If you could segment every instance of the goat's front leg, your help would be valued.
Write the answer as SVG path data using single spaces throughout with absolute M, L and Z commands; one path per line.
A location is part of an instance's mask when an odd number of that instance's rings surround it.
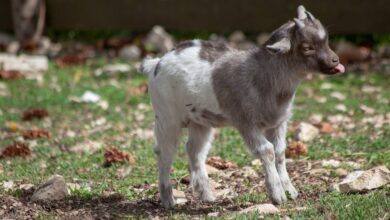
M 284 122 L 279 126 L 273 129 L 267 130 L 266 135 L 268 140 L 269 140 L 273 143 L 275 151 L 276 160 L 275 161 L 277 170 L 284 189 L 285 191 L 289 193 L 292 199 L 296 199 L 298 195 L 298 193 L 294 186 L 292 184 L 287 171 L 286 167 L 285 154 L 286 144 L 287 122 Z
M 265 171 L 266 185 L 268 193 L 270 196 L 272 201 L 277 204 L 281 204 L 287 200 L 284 189 L 281 182 L 280 178 L 275 165 L 275 156 L 274 147 L 272 143 L 268 141 L 264 135 L 257 129 L 253 129 L 249 130 L 245 129 L 240 131 L 242 135 L 243 135 L 244 139 L 252 153 L 262 161 L 263 167 Z

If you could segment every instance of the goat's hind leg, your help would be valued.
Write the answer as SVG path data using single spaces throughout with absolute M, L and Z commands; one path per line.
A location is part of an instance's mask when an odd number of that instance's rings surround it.
M 167 122 L 163 122 L 156 120 L 155 130 L 155 134 L 157 142 L 155 148 L 155 152 L 157 156 L 158 160 L 159 182 L 159 187 L 160 197 L 162 204 L 165 208 L 170 208 L 175 205 L 175 201 L 172 194 L 172 186 L 170 182 L 170 171 L 176 152 L 178 139 L 179 139 L 181 127 L 180 128 L 180 123 Z
M 188 128 L 189 132 L 189 136 L 188 141 L 186 145 L 186 149 L 189 157 L 191 173 L 191 184 L 194 190 L 199 193 L 201 200 L 210 202 L 216 200 L 209 186 L 208 175 L 206 170 L 205 163 L 207 156 L 209 150 L 211 146 L 212 136 L 212 128 L 199 125 L 194 123 L 190 123 Z

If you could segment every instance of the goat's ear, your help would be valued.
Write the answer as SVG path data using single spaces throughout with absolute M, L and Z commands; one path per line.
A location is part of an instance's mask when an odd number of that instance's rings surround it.
M 266 45 L 266 48 L 270 53 L 275 54 L 284 54 L 291 50 L 291 43 L 289 39 L 287 38 L 282 38 L 282 39 L 270 45 Z

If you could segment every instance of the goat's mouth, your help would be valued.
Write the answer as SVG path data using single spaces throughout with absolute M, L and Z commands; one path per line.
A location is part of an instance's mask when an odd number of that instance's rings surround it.
M 321 69 L 321 72 L 324 74 L 329 75 L 333 75 L 339 73 L 344 73 L 345 71 L 345 67 L 341 64 L 336 65 L 338 66 L 330 67 L 331 68 L 326 67 Z

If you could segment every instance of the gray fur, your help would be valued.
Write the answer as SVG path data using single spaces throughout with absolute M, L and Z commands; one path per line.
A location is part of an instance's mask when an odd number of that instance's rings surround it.
M 207 173 L 205 169 L 205 162 L 212 138 L 211 127 L 218 127 L 230 125 L 236 128 L 240 133 L 251 152 L 257 157 L 261 159 L 265 173 L 267 190 L 273 202 L 280 204 L 287 200 L 285 193 L 287 191 L 294 200 L 299 194 L 291 182 L 286 169 L 285 157 L 287 124 L 292 114 L 292 104 L 297 86 L 308 72 L 321 72 L 325 74 L 334 74 L 344 70 L 338 70 L 339 60 L 336 54 L 329 48 L 326 31 L 318 20 L 301 6 L 298 9 L 298 18 L 287 22 L 272 33 L 269 39 L 261 47 L 246 51 L 234 50 L 222 42 L 200 41 L 199 58 L 210 63 L 210 70 L 204 74 L 211 74 L 211 82 L 219 108 L 218 112 L 211 111 L 194 102 L 184 104 L 189 113 L 195 115 L 195 121 L 188 119 L 181 123 L 181 127 L 189 127 L 189 140 L 187 144 L 187 151 L 190 159 L 192 184 L 195 190 L 199 192 L 202 200 L 207 201 L 214 201 L 213 196 L 207 182 Z M 180 128 L 170 121 L 162 123 L 157 119 L 155 130 L 158 145 L 161 149 L 159 159 L 160 191 L 162 202 L 165 207 L 172 207 L 174 203 L 169 181 L 169 173 L 180 132 Z M 187 41 L 178 45 L 174 54 L 178 54 L 188 47 L 199 46 L 199 42 Z M 171 67 L 188 65 L 188 61 L 175 60 L 173 64 L 162 63 Z M 156 74 L 159 66 L 156 60 L 150 60 L 147 66 L 150 71 L 155 67 Z M 172 114 L 168 118 L 175 119 L 176 115 Z M 198 123 L 204 120 L 208 123 Z M 173 101 L 172 105 L 178 104 Z

